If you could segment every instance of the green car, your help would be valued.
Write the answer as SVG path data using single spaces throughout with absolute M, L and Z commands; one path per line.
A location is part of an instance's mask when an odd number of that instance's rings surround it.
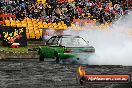
M 47 41 L 45 46 L 40 46 L 38 51 L 40 56 L 39 60 L 42 61 L 44 61 L 45 58 L 51 58 L 55 59 L 57 63 L 61 62 L 66 63 L 79 63 L 83 61 L 84 61 L 84 63 L 87 58 L 95 53 L 95 48 L 93 46 L 89 46 L 88 42 L 86 42 L 83 38 L 78 36 L 64 35 L 61 35 L 57 36 L 53 36 Z M 86 59 L 83 59 L 84 58 Z

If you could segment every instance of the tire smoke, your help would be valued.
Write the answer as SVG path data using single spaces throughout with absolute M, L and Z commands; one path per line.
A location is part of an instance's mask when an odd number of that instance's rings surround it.
M 86 40 L 89 41 L 89 44 L 95 47 L 96 51 L 96 55 L 91 57 L 87 59 L 87 64 L 94 65 L 123 65 L 132 66 L 132 12 L 128 12 L 130 13 L 124 17 L 122 17 L 111 25 L 107 30 L 97 30 L 89 29 L 89 27 L 87 25 L 82 28 L 85 30 L 80 30 L 74 31 L 76 30 L 70 30 L 70 27 L 69 30 L 64 31 L 64 34 L 77 35 L 78 35 L 82 37 Z

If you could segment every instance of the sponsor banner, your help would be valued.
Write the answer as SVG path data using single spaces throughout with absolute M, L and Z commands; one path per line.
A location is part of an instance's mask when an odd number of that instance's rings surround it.
M 87 82 L 95 82 L 93 83 L 98 82 L 102 82 L 115 83 L 129 83 L 130 81 L 130 75 L 86 75 L 83 77 L 85 77 Z
M 0 27 L 1 31 L 1 35 L 2 41 L 3 46 L 10 46 L 14 43 L 19 43 L 21 47 L 22 46 L 27 46 L 27 41 L 26 32 L 26 28 L 22 27 L 14 27 L 6 26 L 2 26 Z
M 86 74 L 86 72 L 84 68 L 81 67 L 83 66 L 79 66 L 77 72 L 78 76 L 77 74 L 77 79 L 79 80 L 80 84 L 87 83 L 128 83 L 132 80 L 131 79 L 130 75 L 126 74 Z

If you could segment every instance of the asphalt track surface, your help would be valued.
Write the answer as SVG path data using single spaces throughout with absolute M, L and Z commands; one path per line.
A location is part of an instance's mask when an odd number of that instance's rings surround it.
M 81 85 L 77 83 L 76 78 L 76 74 L 78 65 L 64 65 L 56 64 L 54 61 L 50 60 L 46 60 L 45 62 L 41 62 L 37 60 L 1 60 L 0 63 L 0 88 L 132 88 L 132 83 L 126 84 L 115 84 L 105 83 L 107 84 L 102 83 L 96 84 L 91 84 Z M 114 74 L 131 74 L 132 76 L 132 67 L 128 66 L 89 66 L 88 64 L 87 69 L 88 74 L 105 74 L 109 73 Z

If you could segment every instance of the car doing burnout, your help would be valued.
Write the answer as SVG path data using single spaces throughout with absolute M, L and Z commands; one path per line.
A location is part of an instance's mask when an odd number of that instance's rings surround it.
M 95 53 L 95 48 L 93 46 L 89 46 L 88 42 L 86 42 L 82 37 L 76 36 L 66 35 L 63 35 L 59 36 L 54 36 L 52 37 L 47 41 L 45 46 L 41 46 L 39 47 L 40 61 L 44 61 L 45 58 L 52 58 L 56 59 L 57 64 L 58 62 L 69 63 L 67 62 L 78 63 L 80 61 L 81 61 L 82 58 L 86 58 L 87 60 L 88 56 L 89 56 Z M 85 61 L 84 59 L 83 61 Z

